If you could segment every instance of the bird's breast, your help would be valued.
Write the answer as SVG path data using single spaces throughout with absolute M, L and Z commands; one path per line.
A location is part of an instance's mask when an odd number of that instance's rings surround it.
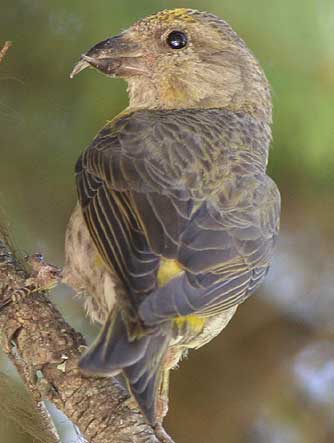
M 73 288 L 77 294 L 85 295 L 84 301 L 87 312 L 91 319 L 103 324 L 116 302 L 116 294 L 123 294 L 124 290 L 121 285 L 115 273 L 111 272 L 106 266 L 97 250 L 85 224 L 80 206 L 77 205 L 71 216 L 66 232 L 65 249 L 65 254 L 66 258 L 63 273 L 63 282 Z

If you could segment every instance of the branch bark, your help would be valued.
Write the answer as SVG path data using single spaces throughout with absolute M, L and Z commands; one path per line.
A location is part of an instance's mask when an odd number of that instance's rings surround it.
M 4 45 L 0 51 L 0 63 L 2 62 L 7 52 L 12 45 L 12 42 L 10 41 L 6 41 L 4 44 Z
M 0 330 L 2 347 L 14 364 L 36 402 L 46 398 L 50 400 L 75 424 L 90 443 L 159 443 L 171 441 L 162 429 L 154 429 L 147 424 L 131 397 L 116 379 L 86 377 L 78 370 L 78 360 L 80 356 L 80 348 L 86 344 L 83 337 L 67 324 L 58 310 L 42 292 L 35 292 L 18 302 L 10 303 L 5 302 L 0 310 Z M 7 241 L 0 238 L 0 304 L 16 293 L 18 288 L 24 287 L 30 275 L 21 260 L 15 257 Z

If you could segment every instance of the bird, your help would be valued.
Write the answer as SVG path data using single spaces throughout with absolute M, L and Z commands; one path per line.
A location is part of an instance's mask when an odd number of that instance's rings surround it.
M 103 127 L 77 161 L 75 171 L 78 200 L 66 231 L 64 281 L 81 293 L 88 294 L 85 300 L 88 316 L 101 324 L 100 334 L 81 357 L 79 365 L 84 373 L 99 376 L 123 375 L 129 390 L 150 425 L 161 423 L 167 411 L 169 380 L 169 373 L 189 351 L 207 344 L 225 328 L 240 305 L 259 287 L 268 271 L 279 232 L 280 194 L 277 186 L 266 172 L 271 141 L 272 107 L 270 85 L 258 61 L 243 41 L 227 22 L 212 13 L 183 8 L 162 11 L 138 21 L 120 34 L 97 43 L 80 57 L 71 74 L 71 79 L 86 68 L 92 68 L 110 77 L 123 78 L 128 84 L 129 106 Z

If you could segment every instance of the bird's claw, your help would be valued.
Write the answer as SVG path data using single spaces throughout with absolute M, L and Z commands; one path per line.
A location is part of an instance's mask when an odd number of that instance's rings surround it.
M 154 428 L 157 436 L 161 442 L 166 443 L 175 443 L 173 439 L 169 436 L 163 427 L 162 424 L 156 424 Z
M 62 269 L 54 265 L 47 263 L 44 259 L 42 254 L 37 253 L 26 257 L 27 262 L 30 266 L 32 270 L 31 278 L 27 279 L 27 284 L 35 284 L 39 290 L 47 290 L 55 286 L 63 277 L 62 273 Z
M 3 301 L 0 304 L 0 311 L 11 303 L 19 303 L 29 295 L 35 292 L 42 291 L 46 291 L 52 289 L 62 278 L 62 270 L 58 267 L 45 262 L 43 255 L 39 254 L 33 254 L 25 258 L 28 264 L 31 268 L 31 276 L 25 280 L 23 287 L 13 287 L 8 285 L 2 290 L 2 294 L 9 293 L 3 297 Z

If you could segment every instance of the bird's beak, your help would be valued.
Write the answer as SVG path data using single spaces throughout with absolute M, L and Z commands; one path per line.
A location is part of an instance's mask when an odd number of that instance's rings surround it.
M 93 67 L 109 76 L 117 76 L 124 77 L 141 74 L 144 74 L 146 70 L 141 55 L 139 45 L 131 40 L 127 35 L 127 33 L 123 33 L 119 35 L 105 40 L 97 44 L 81 56 L 80 60 L 74 67 L 69 77 L 72 78 L 83 70 L 88 67 Z

